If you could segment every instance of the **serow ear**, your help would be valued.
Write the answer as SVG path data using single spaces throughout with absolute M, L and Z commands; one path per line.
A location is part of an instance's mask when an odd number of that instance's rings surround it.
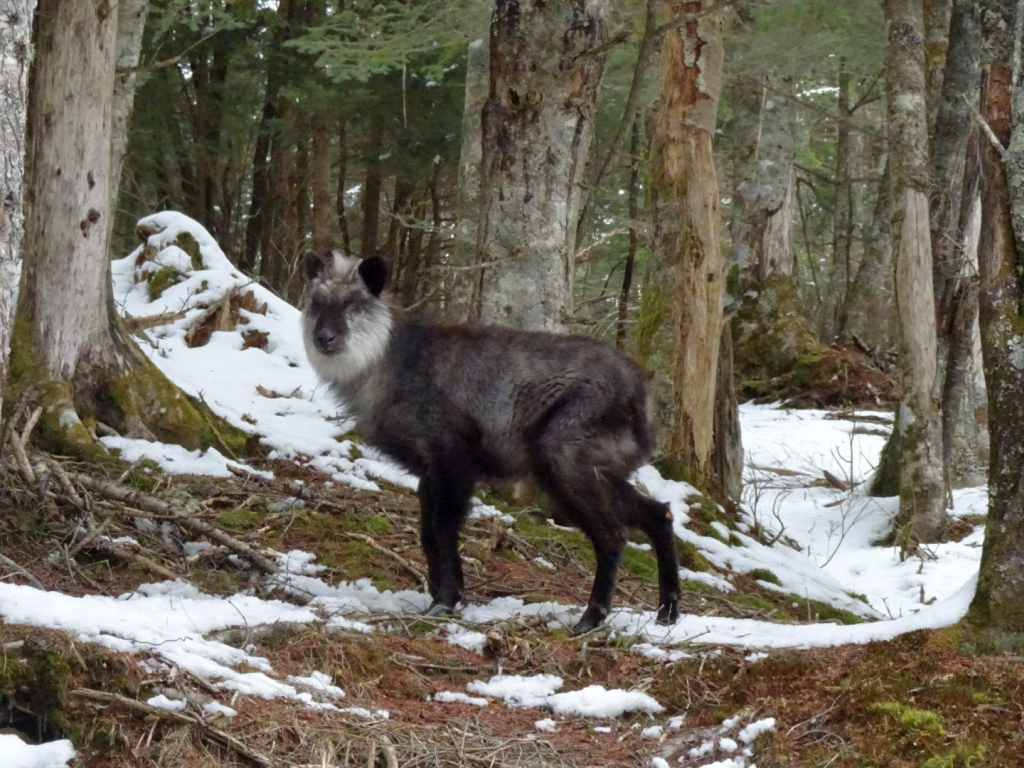
M 312 251 L 306 251 L 303 257 L 304 261 L 304 268 L 307 280 L 312 280 L 318 278 L 322 273 L 326 266 L 325 260 L 319 255 Z
M 384 288 L 387 281 L 388 273 L 388 269 L 385 260 L 377 255 L 360 261 L 358 267 L 358 271 L 360 276 L 370 293 L 376 297 L 380 295 Z

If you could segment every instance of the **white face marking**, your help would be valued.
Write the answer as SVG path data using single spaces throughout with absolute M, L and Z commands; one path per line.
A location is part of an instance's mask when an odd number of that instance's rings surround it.
M 313 341 L 316 318 L 308 308 L 303 314 L 303 340 L 307 355 L 313 368 L 322 379 L 329 383 L 344 383 L 357 377 L 379 361 L 383 356 L 389 343 L 393 323 L 391 311 L 385 302 L 374 299 L 370 304 L 346 315 L 348 329 L 342 349 L 332 355 L 326 355 L 319 351 Z M 357 271 L 360 260 L 335 253 L 319 282 L 329 290 L 352 291 L 365 290 Z
M 344 348 L 332 355 L 323 355 L 313 343 L 313 323 L 305 315 L 303 339 L 308 357 L 313 368 L 321 378 L 327 382 L 343 383 L 351 380 L 364 372 L 382 358 L 389 344 L 392 322 L 390 310 L 382 303 L 375 306 L 372 311 L 358 314 L 350 319 Z

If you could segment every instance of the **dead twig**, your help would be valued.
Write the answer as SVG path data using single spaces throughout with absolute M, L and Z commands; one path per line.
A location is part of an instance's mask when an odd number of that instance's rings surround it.
M 424 592 L 429 592 L 429 584 L 426 576 L 419 568 L 403 557 L 396 552 L 380 545 L 370 535 L 355 533 L 346 533 L 345 537 L 358 540 L 366 544 L 376 551 L 381 553 L 395 560 L 412 575 L 415 577 L 422 587 Z
M 0 565 L 3 565 L 22 576 L 38 589 L 45 590 L 45 588 L 41 582 L 21 565 L 0 553 Z
M 170 504 L 133 489 L 105 480 L 76 473 L 71 477 L 84 488 L 100 495 L 109 500 L 119 502 L 170 519 L 180 527 L 205 536 L 213 541 L 226 547 L 254 566 L 270 575 L 276 575 L 281 571 L 276 563 L 249 545 L 233 537 L 216 527 L 202 520 L 181 514 Z
M 234 737 L 221 730 L 211 726 L 199 719 L 179 712 L 170 711 L 135 700 L 119 694 L 89 689 L 76 689 L 69 693 L 74 696 L 104 703 L 118 705 L 149 716 L 193 727 L 202 737 L 218 746 L 230 749 L 254 764 L 268 768 L 273 768 L 277 764 L 265 755 L 250 748 Z

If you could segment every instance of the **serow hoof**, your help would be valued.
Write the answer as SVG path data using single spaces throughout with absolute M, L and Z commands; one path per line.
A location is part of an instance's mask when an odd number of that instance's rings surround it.
M 572 631 L 572 636 L 578 636 L 594 630 L 604 622 L 605 616 L 598 612 L 592 612 L 589 608 L 584 614 L 579 622 L 575 626 Z
M 656 620 L 659 625 L 672 625 L 679 619 L 678 601 L 674 599 L 662 604 L 659 608 Z
M 440 602 L 434 602 L 421 614 L 426 617 L 434 617 L 447 616 L 452 614 L 454 609 Z

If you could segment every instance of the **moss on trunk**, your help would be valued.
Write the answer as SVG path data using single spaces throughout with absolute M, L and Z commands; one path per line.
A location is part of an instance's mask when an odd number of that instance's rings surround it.
M 128 345 L 122 365 L 95 365 L 77 372 L 72 382 L 49 375 L 39 355 L 40 343 L 23 314 L 16 318 L 12 339 L 10 375 L 4 401 L 7 410 L 24 401 L 42 407 L 42 413 L 32 438 L 44 450 L 98 463 L 111 458 L 96 438 L 97 427 L 102 424 L 125 436 L 178 444 L 190 450 L 213 447 L 231 457 L 254 454 L 258 444 L 257 439 L 234 427 L 216 415 L 204 404 L 186 395 L 173 385 L 154 364 Z

